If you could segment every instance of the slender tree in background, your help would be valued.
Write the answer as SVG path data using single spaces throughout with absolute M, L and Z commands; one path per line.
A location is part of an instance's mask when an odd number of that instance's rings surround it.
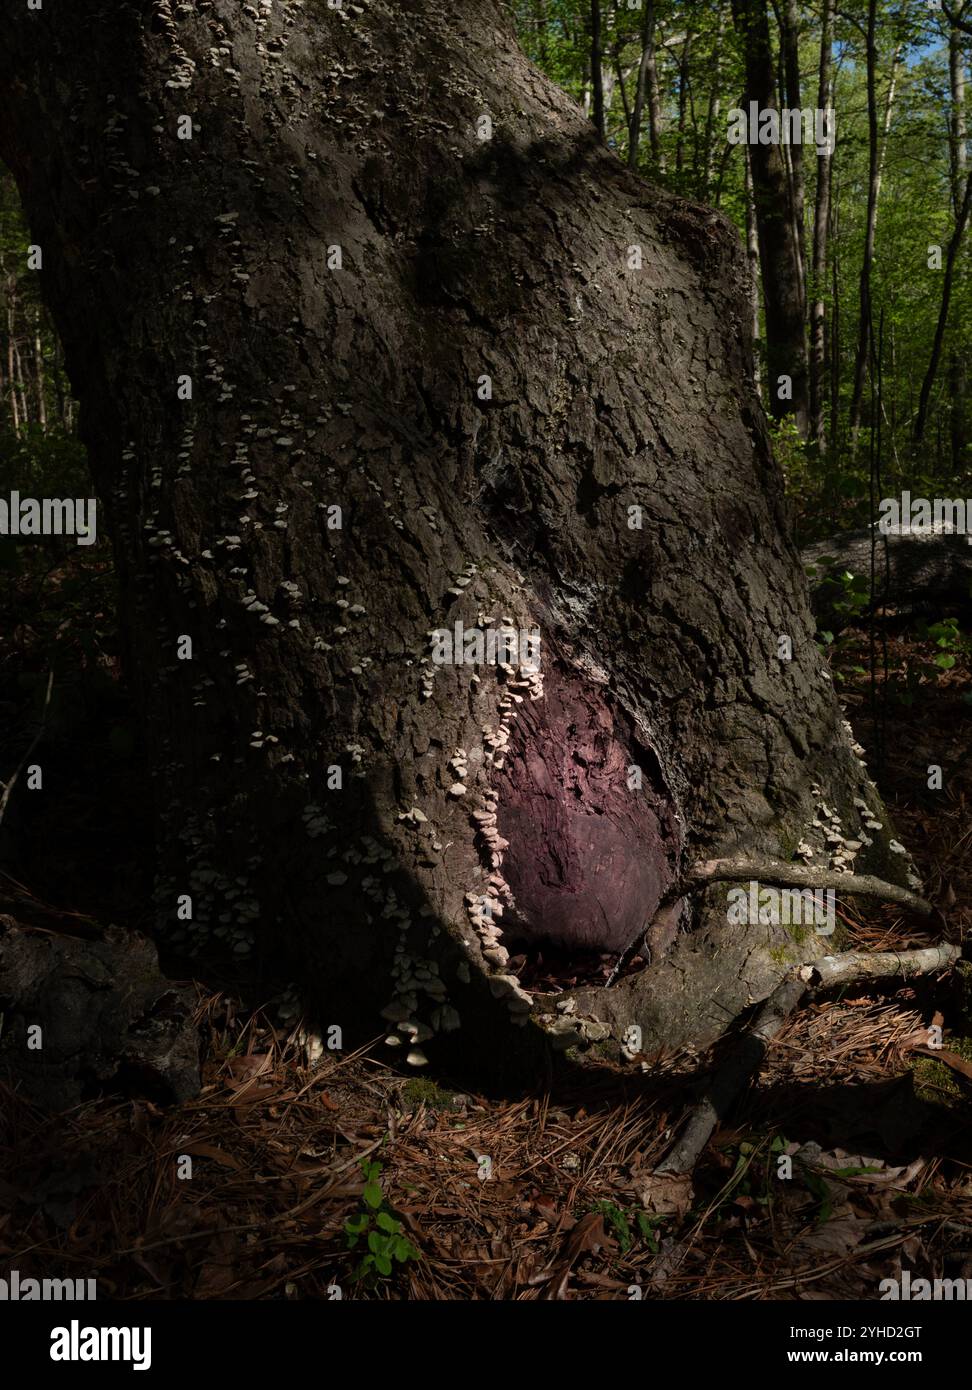
M 952 178 L 952 201 L 956 228 L 961 218 L 967 169 L 966 58 L 961 31 L 952 24 L 949 35 L 949 67 L 951 106 L 950 117 L 950 151 Z M 968 337 L 962 333 L 951 348 L 949 356 L 949 381 L 951 401 L 950 430 L 952 465 L 957 472 L 966 462 L 967 423 L 966 414 Z
M 825 297 L 832 172 L 832 153 L 829 141 L 817 153 L 817 172 L 814 204 L 813 255 L 810 304 L 809 347 L 809 438 L 821 453 L 826 446 L 825 406 L 826 344 L 826 308 Z M 831 110 L 833 103 L 833 72 L 832 35 L 834 12 L 834 0 L 823 0 L 822 4 L 817 93 L 817 105 L 820 110 Z
M 718 174 L 717 150 L 724 150 L 726 146 L 724 127 L 720 130 L 720 119 L 722 107 L 721 66 L 722 68 L 726 9 L 723 3 L 719 0 L 716 12 L 715 46 L 711 85 L 709 91 L 703 139 L 703 158 L 699 181 L 699 196 L 704 201 L 714 201 L 718 207 L 718 197 L 713 197 Z
M 761 262 L 766 330 L 767 390 L 770 411 L 777 417 L 792 415 L 801 434 L 806 435 L 809 416 L 809 393 L 805 322 L 799 269 L 800 259 L 791 202 L 791 191 L 780 144 L 750 144 L 750 156 Z M 754 101 L 759 111 L 777 110 L 776 79 L 765 0 L 732 0 L 733 13 L 743 52 L 745 68 L 745 106 Z M 789 382 L 789 391 L 781 391 L 781 382 Z
M 665 172 L 664 158 L 660 149 L 660 128 L 661 122 L 655 42 L 655 31 L 656 25 L 654 0 L 646 0 L 643 11 L 641 35 L 641 54 L 638 67 L 633 107 L 631 111 L 628 156 L 628 163 L 631 168 L 637 167 L 643 117 L 647 97 L 649 129 L 649 139 L 653 164 L 661 173 Z
M 677 174 L 683 174 L 685 165 L 685 148 L 688 120 L 691 98 L 691 69 L 690 58 L 693 36 L 687 24 L 680 45 L 678 65 L 678 109 L 675 169 Z
M 900 45 L 895 46 L 892 58 L 890 79 L 884 109 L 883 128 L 879 117 L 877 88 L 878 50 L 877 44 L 878 0 L 868 0 L 867 23 L 864 32 L 866 63 L 868 140 L 868 191 L 864 246 L 860 268 L 858 333 L 849 423 L 852 456 L 856 449 L 861 419 L 864 387 L 872 345 L 872 275 L 885 150 L 890 129 L 895 94 Z
M 604 86 L 602 62 L 602 21 L 600 0 L 590 0 L 590 31 L 591 35 L 590 56 L 590 64 L 593 101 L 593 123 L 602 142 L 606 142 Z
M 801 313 L 806 318 L 806 260 L 804 219 L 805 215 L 805 178 L 803 145 L 801 141 L 784 140 L 781 145 L 787 170 L 789 187 L 789 210 L 793 222 L 798 284 L 801 302 Z M 799 45 L 800 35 L 800 24 L 797 0 L 779 0 L 778 17 L 783 75 L 782 107 L 792 110 L 802 110 Z
M 972 209 L 972 170 L 968 171 L 964 183 L 963 194 L 954 229 L 946 253 L 939 313 L 929 362 L 922 384 L 918 409 L 915 421 L 913 436 L 916 445 L 922 443 L 927 423 L 932 391 L 941 359 L 954 283 L 956 266 L 963 237 Z
M 924 441 L 932 394 L 944 347 L 959 255 L 972 207 L 972 173 L 967 156 L 967 128 L 965 108 L 965 54 L 960 34 L 970 32 L 963 18 L 966 6 L 957 11 L 946 10 L 949 21 L 950 155 L 951 190 L 954 213 L 954 225 L 946 253 L 939 310 L 928 365 L 923 379 L 912 436 L 917 447 Z M 964 462 L 965 426 L 964 416 L 965 364 L 960 346 L 953 350 L 950 379 L 952 390 L 950 432 L 953 465 L 960 468 Z
M 750 148 L 747 144 L 744 148 L 745 174 L 744 186 L 746 218 L 746 244 L 749 273 L 749 282 L 748 286 L 754 351 L 753 356 L 753 374 L 755 386 L 759 388 L 761 379 L 760 306 L 760 292 L 761 278 L 759 254 L 759 245 L 752 177 Z

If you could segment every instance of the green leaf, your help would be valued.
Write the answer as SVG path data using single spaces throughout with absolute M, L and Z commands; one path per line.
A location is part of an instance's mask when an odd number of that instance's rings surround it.
M 374 1260 L 375 1266 L 379 1274 L 386 1276 L 392 1272 L 392 1261 L 385 1255 L 375 1255 Z
M 812 1170 L 804 1167 L 802 1175 L 805 1184 L 810 1191 L 821 1203 L 816 1218 L 816 1225 L 823 1225 L 830 1217 L 832 1213 L 832 1201 L 830 1190 L 824 1180 Z
M 363 1199 L 367 1206 L 373 1209 L 377 1209 L 381 1206 L 384 1199 L 381 1187 L 376 1182 L 370 1181 L 366 1184 L 363 1193 Z
M 379 1211 L 376 1218 L 377 1224 L 382 1230 L 396 1235 L 401 1229 L 401 1222 L 397 1220 L 385 1211 Z
M 652 1218 L 645 1211 L 637 1211 L 635 1219 L 640 1236 L 645 1240 L 653 1254 L 657 1254 L 660 1248 L 653 1226 Z
M 935 659 L 935 665 L 943 670 L 948 670 L 954 667 L 956 663 L 956 658 L 948 654 L 940 654 Z

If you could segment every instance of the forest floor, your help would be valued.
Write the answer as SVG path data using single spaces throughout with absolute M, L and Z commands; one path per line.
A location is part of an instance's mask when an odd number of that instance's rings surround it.
M 332 1298 L 411 1299 L 877 1299 L 884 1277 L 972 1277 L 972 1136 L 969 1080 L 958 1070 L 917 1051 L 940 1020 L 946 1049 L 972 1058 L 972 988 L 965 965 L 944 979 L 836 994 L 803 1008 L 774 1041 L 758 1076 L 702 1157 L 693 1182 L 665 1204 L 652 1197 L 649 1178 L 710 1059 L 683 1052 L 659 1057 L 651 1075 L 600 1073 L 550 1092 L 498 1098 L 454 1090 L 446 1078 L 402 1073 L 381 1044 L 311 1062 L 299 1028 L 280 1029 L 263 1009 L 247 1010 L 235 990 L 196 986 L 203 1059 L 203 1091 L 187 1104 L 165 1105 L 138 1093 L 98 1095 L 63 1114 L 47 1115 L 8 1088 L 0 1100 L 0 1261 L 27 1276 L 98 1277 L 100 1298 Z M 15 766 L 22 747 L 23 711 L 43 674 L 51 641 L 59 642 L 62 691 L 49 742 L 70 789 L 54 822 L 5 824 L 0 845 L 11 883 L 72 915 L 146 926 L 138 853 L 149 841 L 136 794 L 141 775 L 117 675 L 108 612 L 91 599 L 100 577 L 92 574 L 51 635 L 44 604 L 24 608 L 23 577 L 0 586 L 0 619 L 11 638 L 0 657 L 0 712 L 11 716 L 0 749 L 3 768 Z M 972 925 L 972 677 L 964 651 L 948 672 L 933 666 L 936 644 L 913 632 L 889 638 L 887 699 L 876 725 L 868 691 L 866 638 L 850 631 L 831 650 L 840 693 L 902 839 L 913 853 L 930 897 L 944 904 L 951 940 L 963 940 Z M 926 925 L 889 906 L 840 912 L 852 946 L 909 949 L 935 940 Z M 400 1226 L 402 1258 L 388 1275 L 359 1271 L 365 1247 L 347 1233 L 370 1215 L 370 1225 Z M 943 767 L 944 789 L 927 789 L 930 765 Z M 192 1181 L 179 1177 L 181 1155 L 192 1156 Z M 884 760 L 873 756 L 883 718 Z M 18 623 L 3 608 L 19 600 Z

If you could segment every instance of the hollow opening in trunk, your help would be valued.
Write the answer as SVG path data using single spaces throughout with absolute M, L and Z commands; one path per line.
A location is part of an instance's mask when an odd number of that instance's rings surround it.
M 586 983 L 603 982 L 619 955 L 650 921 L 662 896 L 674 880 L 682 832 L 655 753 L 636 734 L 630 720 L 607 691 L 561 666 L 545 671 L 544 698 L 519 705 L 502 768 L 495 771 L 497 830 L 506 842 L 501 872 L 511 897 L 500 922 L 503 945 L 527 987 L 542 988 L 541 981 L 561 978 Z

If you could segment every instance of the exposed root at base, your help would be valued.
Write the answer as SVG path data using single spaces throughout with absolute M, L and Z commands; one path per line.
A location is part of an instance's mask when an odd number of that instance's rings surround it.
M 764 1003 L 752 1025 L 747 1028 L 715 1074 L 705 1095 L 692 1111 L 680 1138 L 656 1170 L 656 1175 L 683 1175 L 691 1172 L 719 1122 L 725 1118 L 733 1102 L 760 1066 L 769 1046 L 808 990 L 868 979 L 924 975 L 949 968 L 962 956 L 960 947 L 944 943 L 939 946 L 910 951 L 877 953 L 851 952 L 799 967 L 785 978 Z

